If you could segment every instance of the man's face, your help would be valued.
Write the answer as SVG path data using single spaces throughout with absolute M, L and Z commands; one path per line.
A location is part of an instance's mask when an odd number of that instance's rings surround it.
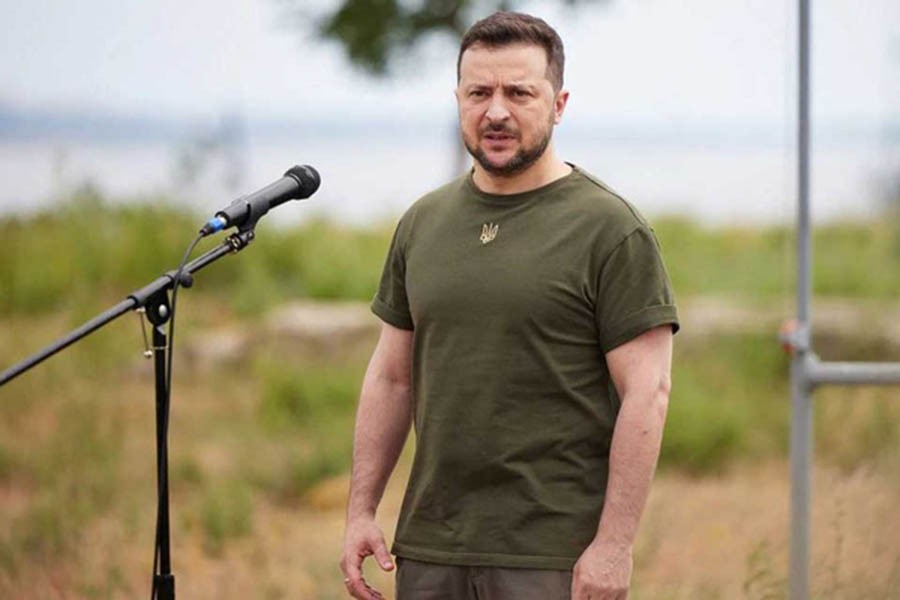
M 518 44 L 494 48 L 476 44 L 468 48 L 463 54 L 460 66 L 460 78 L 456 93 L 463 140 L 469 152 L 486 171 L 494 175 L 509 176 L 525 171 L 542 156 L 551 138 L 553 127 L 560 121 L 568 96 L 567 92 L 555 92 L 546 76 L 547 60 L 545 51 L 541 46 Z

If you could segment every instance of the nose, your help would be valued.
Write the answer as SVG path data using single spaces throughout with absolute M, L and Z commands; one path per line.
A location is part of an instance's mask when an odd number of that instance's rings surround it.
M 506 106 L 502 94 L 495 93 L 492 98 L 485 115 L 489 122 L 499 122 L 508 118 L 510 114 Z

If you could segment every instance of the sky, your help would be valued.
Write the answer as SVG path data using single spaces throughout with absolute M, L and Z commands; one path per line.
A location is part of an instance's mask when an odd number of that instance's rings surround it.
M 252 117 L 309 118 L 372 114 L 426 119 L 453 110 L 455 47 L 449 39 L 434 39 L 399 63 L 392 79 L 379 81 L 352 69 L 337 46 L 317 40 L 301 20 L 291 20 L 284 3 L 277 0 L 83 0 L 75 3 L 56 0 L 1 0 L 3 18 L 0 22 L 0 101 L 18 108 L 93 109 L 130 114 L 201 116 L 236 111 Z M 794 114 L 796 69 L 796 3 L 771 0 L 612 0 L 611 4 L 570 9 L 552 1 L 523 3 L 521 8 L 544 17 L 560 31 L 567 48 L 567 86 L 573 93 L 568 115 L 574 120 L 615 119 L 650 123 L 669 120 L 781 121 Z M 833 0 L 813 3 L 814 114 L 825 120 L 900 120 L 900 3 L 895 0 Z
M 389 78 L 374 78 L 353 68 L 337 46 L 314 36 L 309 15 L 300 19 L 286 7 L 303 5 L 310 14 L 323 14 L 333 0 L 0 0 L 0 119 L 11 112 L 29 134 L 0 120 L 0 211 L 40 208 L 87 180 L 115 199 L 156 192 L 196 202 L 204 210 L 219 207 L 222 198 L 262 185 L 293 163 L 314 163 L 327 182 L 316 196 L 317 203 L 336 217 L 364 221 L 399 212 L 419 194 L 458 173 L 454 96 L 457 41 L 436 36 L 399 58 Z M 558 30 L 566 46 L 566 87 L 572 94 L 556 138 L 562 156 L 590 170 L 652 213 L 678 213 L 713 222 L 737 220 L 791 220 L 796 185 L 797 7 L 796 0 L 616 0 L 573 8 L 548 0 L 519 2 L 517 8 L 543 17 Z M 900 168 L 900 0 L 812 0 L 813 195 L 817 215 L 832 218 L 875 215 Z M 214 156 L 200 182 L 188 185 L 177 176 L 183 149 L 218 128 L 224 116 L 245 126 L 246 137 L 233 147 L 238 160 Z

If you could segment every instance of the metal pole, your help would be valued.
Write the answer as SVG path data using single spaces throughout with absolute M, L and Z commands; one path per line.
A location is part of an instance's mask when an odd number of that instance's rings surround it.
M 809 0 L 799 0 L 798 47 L 798 76 L 799 80 L 798 109 L 798 268 L 797 311 L 798 319 L 797 342 L 791 370 L 792 386 L 792 412 L 790 452 L 791 490 L 790 584 L 790 600 L 807 600 L 809 596 L 809 550 L 812 442 L 810 389 L 806 367 L 810 344 L 811 250 L 809 204 L 809 68 L 810 59 Z
M 814 355 L 810 355 L 805 366 L 808 384 L 812 387 L 825 384 L 848 385 L 890 385 L 900 383 L 900 363 L 870 363 L 848 362 L 819 362 Z
M 170 398 L 166 379 L 167 369 L 166 358 L 169 351 L 165 323 L 154 323 L 153 334 L 156 390 L 156 416 L 158 515 L 155 552 L 158 552 L 158 570 L 154 575 L 154 600 L 175 600 L 175 581 L 171 566 L 169 501 L 168 462 L 167 438 L 170 403 Z M 168 307 L 168 299 L 163 291 L 162 299 Z
M 807 600 L 809 596 L 809 552 L 810 522 L 809 511 L 811 491 L 811 466 L 812 446 L 810 389 L 806 380 L 807 376 L 804 360 L 798 354 L 794 358 L 792 366 L 792 412 L 790 452 L 791 492 L 790 578 L 790 600 Z

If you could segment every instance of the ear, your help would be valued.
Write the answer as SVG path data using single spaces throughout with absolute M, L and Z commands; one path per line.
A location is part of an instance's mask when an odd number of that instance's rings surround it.
M 569 92 L 566 90 L 561 90 L 555 95 L 554 106 L 554 124 L 559 124 L 561 120 L 569 99 Z
M 454 88 L 453 93 L 454 97 L 458 103 L 460 101 L 460 97 L 461 93 L 459 85 L 458 85 Z

